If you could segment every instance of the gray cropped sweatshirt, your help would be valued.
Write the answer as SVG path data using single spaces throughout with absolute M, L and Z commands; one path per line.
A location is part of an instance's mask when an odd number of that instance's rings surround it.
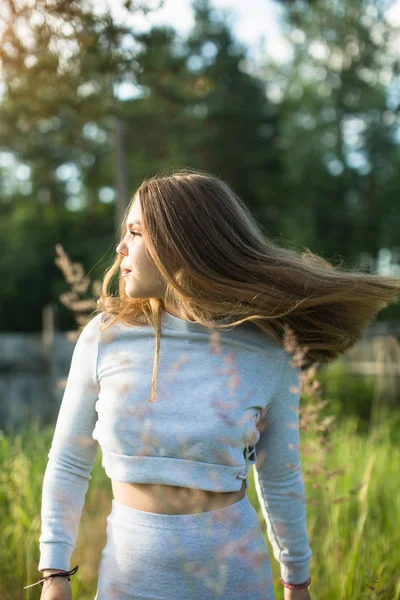
M 224 329 L 209 328 L 197 323 L 184 320 L 164 311 L 162 315 L 162 328 L 156 395 L 154 403 L 149 403 L 155 346 L 155 332 L 151 325 L 113 324 L 107 331 L 100 331 L 100 323 L 112 317 L 100 312 L 85 326 L 75 346 L 66 386 L 58 415 L 43 481 L 41 513 L 40 558 L 38 569 L 70 569 L 70 559 L 76 543 L 81 515 L 98 447 L 102 454 L 102 466 L 109 478 L 124 482 L 165 484 L 221 492 L 240 490 L 243 479 L 247 488 L 250 465 L 254 464 L 254 482 L 274 556 L 279 563 L 282 578 L 289 583 L 302 583 L 309 579 L 309 562 L 312 555 L 307 532 L 305 495 L 299 454 L 299 368 L 293 366 L 289 353 L 277 342 L 249 322 Z M 217 322 L 230 324 L 228 318 Z

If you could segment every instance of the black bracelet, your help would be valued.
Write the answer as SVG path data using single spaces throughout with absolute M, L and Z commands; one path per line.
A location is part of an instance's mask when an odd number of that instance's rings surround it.
M 44 581 L 48 579 L 50 579 L 54 577 L 67 577 L 70 582 L 70 575 L 72 575 L 76 573 L 79 567 L 77 564 L 72 570 L 68 571 L 60 571 L 49 575 L 44 577 L 37 582 L 33 584 L 24 587 L 23 589 L 25 589 L 33 586 L 39 584 L 43 586 Z

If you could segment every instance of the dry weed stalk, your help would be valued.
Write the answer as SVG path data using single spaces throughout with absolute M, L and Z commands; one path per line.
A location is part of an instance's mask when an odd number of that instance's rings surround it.
M 379 577 L 374 577 L 367 567 L 366 568 L 367 574 L 367 578 L 371 580 L 371 583 L 367 583 L 367 588 L 374 594 L 372 595 L 371 596 L 369 591 L 367 596 L 368 600 L 372 600 L 376 598 L 380 598 L 389 588 L 389 587 L 382 588 L 380 589 L 376 589 L 375 585 L 378 581 Z
M 83 266 L 77 262 L 72 262 L 60 243 L 55 246 L 57 257 L 54 262 L 62 272 L 67 282 L 71 287 L 70 291 L 64 293 L 59 296 L 60 302 L 75 313 L 75 319 L 80 328 L 80 330 L 67 332 L 66 337 L 71 341 L 77 341 L 80 332 L 90 319 L 90 313 L 96 309 L 96 301 L 92 298 L 82 298 L 88 291 L 91 281 L 89 277 L 85 276 Z M 92 284 L 92 295 L 96 297 L 100 296 L 101 282 L 96 279 Z
M 312 486 L 315 490 L 320 488 L 328 492 L 330 491 L 328 482 L 337 476 L 345 474 L 347 468 L 337 469 L 328 469 L 325 465 L 325 458 L 331 451 L 334 443 L 328 438 L 335 426 L 335 416 L 331 414 L 322 419 L 322 409 L 328 404 L 329 400 L 321 400 L 321 386 L 319 381 L 315 379 L 320 363 L 315 363 L 306 369 L 308 346 L 301 347 L 297 341 L 294 331 L 289 325 L 285 323 L 284 328 L 283 345 L 292 358 L 291 363 L 293 367 L 302 369 L 299 380 L 301 394 L 309 396 L 311 400 L 308 404 L 299 406 L 299 423 L 300 431 L 315 434 L 304 439 L 302 451 L 304 455 L 314 459 L 315 463 L 302 465 L 304 479 L 314 479 L 319 475 L 323 483 L 313 482 Z M 365 484 L 361 483 L 350 490 L 349 495 L 331 499 L 331 503 L 334 504 L 346 501 L 360 490 Z M 320 504 L 319 499 L 307 498 L 306 503 L 311 504 Z M 350 463 L 345 466 L 350 467 Z

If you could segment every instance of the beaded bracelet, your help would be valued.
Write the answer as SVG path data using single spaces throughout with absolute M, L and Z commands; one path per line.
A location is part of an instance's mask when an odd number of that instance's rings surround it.
M 43 586 L 44 581 L 50 579 L 50 580 L 54 577 L 67 577 L 70 582 L 70 575 L 72 575 L 76 573 L 79 568 L 77 564 L 73 569 L 69 571 L 65 571 L 61 570 L 44 577 L 37 582 L 33 584 L 24 587 L 23 589 L 24 589 L 35 586 L 35 585 L 39 584 Z
M 280 578 L 280 581 L 283 586 L 288 588 L 291 589 L 301 589 L 305 588 L 309 586 L 311 582 L 311 576 L 307 581 L 301 584 L 291 584 L 284 581 L 283 578 Z

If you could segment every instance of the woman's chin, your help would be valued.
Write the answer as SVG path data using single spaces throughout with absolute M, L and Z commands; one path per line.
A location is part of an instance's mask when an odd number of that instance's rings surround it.
M 149 298 L 150 296 L 145 292 L 139 290 L 133 286 L 131 285 L 127 285 L 125 289 L 125 291 L 128 297 L 132 298 L 141 299 Z
M 154 289 L 140 289 L 140 286 L 137 285 L 137 282 L 126 281 L 125 292 L 129 298 L 133 298 L 142 299 L 155 298 L 159 298 L 163 299 L 165 294 L 165 289 L 159 286 L 154 286 Z

